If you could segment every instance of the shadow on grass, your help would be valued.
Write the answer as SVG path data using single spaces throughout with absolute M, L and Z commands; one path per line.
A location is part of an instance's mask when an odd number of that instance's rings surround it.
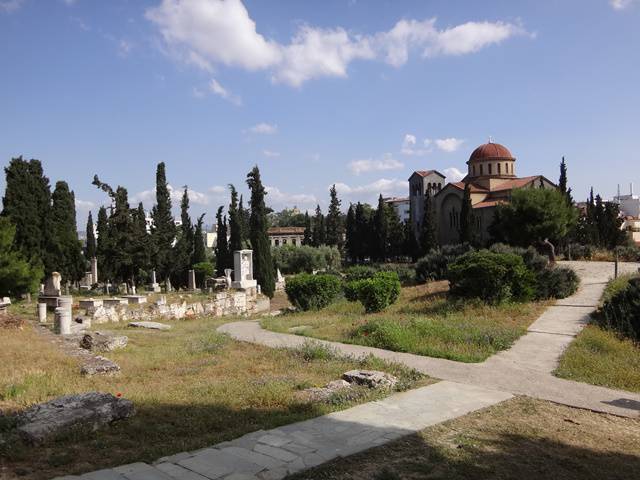
M 503 434 L 491 440 L 478 443 L 473 439 L 456 438 L 454 444 L 447 448 L 432 445 L 419 435 L 413 434 L 393 442 L 346 458 L 339 459 L 287 478 L 291 480 L 349 479 L 396 480 L 408 478 L 485 479 L 505 479 L 536 480 L 541 479 L 570 480 L 635 479 L 640 469 L 640 455 L 631 454 L 580 447 L 546 438 L 531 437 L 514 434 Z

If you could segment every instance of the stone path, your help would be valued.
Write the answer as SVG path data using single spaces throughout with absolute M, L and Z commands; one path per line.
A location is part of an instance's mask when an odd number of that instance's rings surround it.
M 558 302 L 540 316 L 510 350 L 502 352 L 479 364 L 469 364 L 334 342 L 318 341 L 335 348 L 345 355 L 357 357 L 371 354 L 384 359 L 401 363 L 443 381 L 438 383 L 313 419 L 266 431 L 253 432 L 234 440 L 193 452 L 185 452 L 160 459 L 152 465 L 139 463 L 62 478 L 93 480 L 224 480 L 280 479 L 289 474 L 313 467 L 337 457 L 350 455 L 421 430 L 427 427 L 509 399 L 516 393 L 573 406 L 630 417 L 640 417 L 640 395 L 559 379 L 551 375 L 563 350 L 586 323 L 596 305 L 612 268 L 611 264 L 591 264 L 587 262 L 571 262 L 582 278 L 582 288 L 572 297 Z M 221 326 L 218 330 L 227 333 L 236 339 L 273 347 L 296 347 L 309 340 L 301 336 L 264 331 L 257 321 L 240 321 Z M 639 264 L 624 264 L 620 271 L 636 271 Z
M 237 439 L 193 452 L 186 452 L 162 458 L 153 464 L 138 463 L 88 473 L 78 477 L 74 476 L 62 477 L 66 479 L 107 480 L 190 480 L 223 479 L 227 480 L 276 479 L 318 465 L 336 458 L 353 454 L 421 430 L 427 427 L 509 399 L 511 394 L 453 382 L 443 381 L 432 385 L 393 395 L 382 400 L 368 403 L 313 419 L 288 425 L 267 431 L 252 432 Z
M 607 280 L 613 276 L 613 262 L 565 262 L 578 272 L 582 282 L 579 291 L 571 297 L 558 301 L 546 311 L 529 327 L 528 332 L 517 341 L 511 349 L 497 354 L 482 363 L 470 364 L 356 345 L 314 340 L 331 347 L 348 356 L 359 357 L 370 355 L 403 364 L 435 378 L 543 399 L 570 406 L 635 418 L 640 417 L 640 394 L 605 388 L 558 378 L 552 374 L 564 349 L 589 320 L 590 313 L 596 308 Z M 223 325 L 217 330 L 227 333 L 238 340 L 274 347 L 296 347 L 310 340 L 306 337 L 263 330 L 257 321 L 243 321 Z M 639 263 L 620 263 L 620 273 L 638 271 Z

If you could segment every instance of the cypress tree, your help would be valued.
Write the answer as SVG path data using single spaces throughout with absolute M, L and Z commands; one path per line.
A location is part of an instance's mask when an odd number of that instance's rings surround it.
M 560 174 L 558 186 L 561 193 L 566 194 L 567 192 L 567 169 L 564 156 L 563 155 L 560 165 Z
M 374 217 L 373 226 L 374 234 L 372 238 L 373 256 L 377 261 L 385 261 L 388 253 L 388 223 L 386 203 L 385 203 L 381 194 L 379 195 L 378 204 Z
M 388 246 L 389 250 L 388 255 L 396 259 L 402 255 L 405 241 L 405 228 L 395 209 L 390 205 L 384 205 L 387 209 L 388 229 Z
M 205 214 L 202 214 L 197 220 L 195 227 L 194 234 L 193 264 L 201 263 L 207 261 L 205 246 L 205 241 L 203 229 L 203 221 Z
M 99 277 L 106 279 L 112 278 L 113 273 L 111 264 L 108 260 L 108 256 L 111 249 L 111 243 L 107 212 L 105 207 L 101 206 L 98 212 L 97 224 L 96 225 L 97 230 L 96 255 L 98 263 Z
M 355 262 L 357 258 L 357 246 L 356 235 L 355 212 L 353 205 L 351 203 L 347 212 L 346 221 L 346 237 L 345 248 L 347 256 L 351 262 Z
M 340 208 L 341 202 L 338 198 L 335 183 L 330 189 L 330 201 L 325 223 L 326 227 L 326 236 L 325 241 L 327 245 L 341 247 L 343 242 L 343 237 L 344 229 L 342 223 Z
M 118 186 L 115 193 L 115 207 L 112 214 L 109 219 L 109 223 L 108 227 L 110 239 L 110 243 L 107 256 L 108 260 L 113 266 L 113 271 L 114 279 L 119 282 L 125 282 L 132 284 L 134 280 L 133 239 L 133 226 L 127 191 L 124 187 Z
M 314 247 L 318 247 L 322 245 L 326 244 L 326 230 L 325 219 L 322 213 L 321 209 L 319 205 L 317 205 L 313 222 L 312 243 Z
M 35 265 L 44 265 L 46 274 L 53 272 L 53 267 L 51 263 L 54 259 L 50 252 L 49 243 L 51 239 L 50 218 L 51 193 L 48 179 L 44 174 L 41 162 L 34 159 L 27 161 L 20 156 L 11 160 L 9 166 L 5 168 L 6 183 L 2 215 L 8 218 L 15 227 L 15 234 L 13 238 L 14 245 L 28 261 Z
M 78 238 L 76 221 L 75 198 L 74 193 L 70 191 L 67 183 L 63 181 L 58 181 L 52 195 L 51 217 L 52 233 L 50 240 L 51 244 L 51 252 L 55 254 L 56 261 L 55 268 L 61 273 L 63 280 L 73 282 L 80 281 L 86 268 L 82 254 L 81 244 Z
M 419 249 L 421 255 L 426 255 L 431 250 L 437 248 L 438 244 L 437 244 L 436 221 L 434 211 L 432 207 L 431 195 L 427 191 L 425 198 L 424 211 L 420 234 Z
M 368 247 L 369 243 L 368 234 L 369 227 L 368 222 L 368 217 L 363 204 L 359 202 L 356 205 L 354 217 L 354 242 L 353 249 L 354 261 L 363 263 L 368 253 Z
M 174 247 L 172 256 L 174 270 L 171 276 L 172 285 L 179 288 L 187 286 L 188 282 L 188 271 L 192 266 L 192 261 L 194 245 L 194 235 L 192 223 L 189 214 L 189 200 L 187 187 L 185 185 L 181 201 L 181 225 L 179 229 L 179 235 Z
M 301 245 L 310 246 L 313 244 L 312 231 L 311 219 L 307 211 L 306 213 L 305 211 L 304 222 L 305 227 L 303 240 Z
M 231 202 L 228 209 L 229 215 L 229 227 L 230 231 L 229 248 L 232 255 L 236 251 L 242 249 L 243 245 L 242 239 L 243 239 L 242 225 L 243 221 L 241 217 L 241 212 L 239 211 L 238 198 L 238 193 L 234 185 L 229 184 L 229 188 L 231 193 Z
M 268 212 L 265 203 L 265 197 L 266 193 L 263 185 L 261 181 L 259 169 L 256 165 L 247 176 L 247 184 L 251 193 L 250 208 L 251 206 L 250 227 L 250 233 L 249 237 L 253 250 L 254 275 L 264 294 L 272 299 L 275 289 L 275 274 L 274 265 L 272 260 L 270 242 L 267 234 L 268 222 L 267 216 Z
M 226 216 L 221 215 L 224 207 L 220 206 L 216 214 L 216 229 L 217 235 L 215 252 L 216 256 L 216 275 L 219 277 L 224 276 L 224 270 L 227 268 L 232 268 L 227 236 L 227 223 Z
M 467 183 L 464 190 L 460 215 L 460 228 L 459 233 L 460 243 L 473 243 L 474 239 L 474 219 L 471 201 L 470 184 Z
M 86 229 L 86 236 L 85 257 L 88 261 L 96 256 L 96 239 L 94 231 L 94 224 L 91 210 L 88 215 Z
M 241 244 L 244 249 L 250 247 L 249 242 L 248 236 L 249 232 L 249 225 L 250 213 L 249 209 L 244 208 L 243 201 L 243 195 L 240 195 L 240 199 L 238 209 L 238 213 L 240 222 L 241 230 Z
M 408 257 L 410 257 L 413 262 L 417 261 L 420 255 L 420 251 L 417 239 L 415 230 L 410 219 L 404 222 L 404 235 L 403 254 Z
M 15 245 L 14 238 L 16 229 L 8 217 L 0 217 L 0 296 L 10 296 L 17 297 L 24 293 L 36 293 L 39 281 L 43 274 L 41 267 L 35 267 L 29 264 Z
M 152 232 L 154 260 L 156 269 L 160 277 L 166 281 L 172 270 L 172 247 L 176 234 L 176 229 L 171 210 L 171 200 L 167 182 L 164 162 L 157 164 L 156 179 L 156 204 L 152 210 L 151 216 L 153 220 Z
M 151 255 L 150 246 L 151 240 L 146 227 L 146 214 L 142 203 L 140 202 L 138 208 L 132 211 L 132 232 L 131 247 L 133 267 L 133 274 L 136 279 L 142 274 L 146 274 L 151 268 Z

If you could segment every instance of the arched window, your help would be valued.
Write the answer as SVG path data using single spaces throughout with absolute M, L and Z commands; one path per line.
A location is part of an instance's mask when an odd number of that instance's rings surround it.
M 501 171 L 501 163 L 498 163 L 497 165 L 498 171 L 499 176 L 502 172 Z
M 440 191 L 442 187 L 442 184 L 440 183 L 438 183 L 438 191 Z
M 488 165 L 488 174 L 491 175 L 492 173 L 492 165 L 490 162 Z
M 483 166 L 484 165 L 480 164 L 480 174 L 482 177 L 483 173 Z
M 473 176 L 476 176 L 476 168 L 474 164 L 472 168 L 473 170 Z

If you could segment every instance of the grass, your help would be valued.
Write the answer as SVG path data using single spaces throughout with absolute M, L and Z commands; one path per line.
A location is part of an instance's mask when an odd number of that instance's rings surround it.
M 169 331 L 138 330 L 115 324 L 99 325 L 100 329 L 125 334 L 130 338 L 126 349 L 105 354 L 121 366 L 123 372 L 117 377 L 83 377 L 74 358 L 67 357 L 31 326 L 0 330 L 2 345 L 0 352 L 0 409 L 6 414 L 16 413 L 29 406 L 65 394 L 92 391 L 118 393 L 134 402 L 137 412 L 136 416 L 94 432 L 82 432 L 62 437 L 38 447 L 25 446 L 11 434 L 12 417 L 1 417 L 0 428 L 0 479 L 8 473 L 30 479 L 43 479 L 65 474 L 74 474 L 139 461 L 152 461 L 164 455 L 200 448 L 237 437 L 251 431 L 267 429 L 317 416 L 355 404 L 381 397 L 384 393 L 361 389 L 358 394 L 324 403 L 310 403 L 300 400 L 299 390 L 313 386 L 322 386 L 351 368 L 369 368 L 387 371 L 399 377 L 402 389 L 430 382 L 417 373 L 406 368 L 370 358 L 360 361 L 342 358 L 313 344 L 309 344 L 298 350 L 273 349 L 236 342 L 214 331 L 220 319 L 198 319 L 170 322 L 174 328 Z
M 347 458 L 340 459 L 292 477 L 291 480 L 315 479 L 352 480 L 448 479 L 453 480 L 480 479 L 503 479 L 535 480 L 542 479 L 567 480 L 636 479 L 640 468 L 640 421 L 595 413 L 523 397 L 519 397 L 494 406 L 426 429 L 419 433 Z
M 527 328 L 546 308 L 549 302 L 513 303 L 496 306 L 486 305 L 480 302 L 454 301 L 446 298 L 447 282 L 433 282 L 429 284 L 403 288 L 398 302 L 383 312 L 375 314 L 365 314 L 361 303 L 343 300 L 317 312 L 301 312 L 263 319 L 262 324 L 265 328 L 280 332 L 291 333 L 328 340 L 357 344 L 465 362 L 480 362 L 497 352 L 509 348 L 515 340 L 525 333 Z

